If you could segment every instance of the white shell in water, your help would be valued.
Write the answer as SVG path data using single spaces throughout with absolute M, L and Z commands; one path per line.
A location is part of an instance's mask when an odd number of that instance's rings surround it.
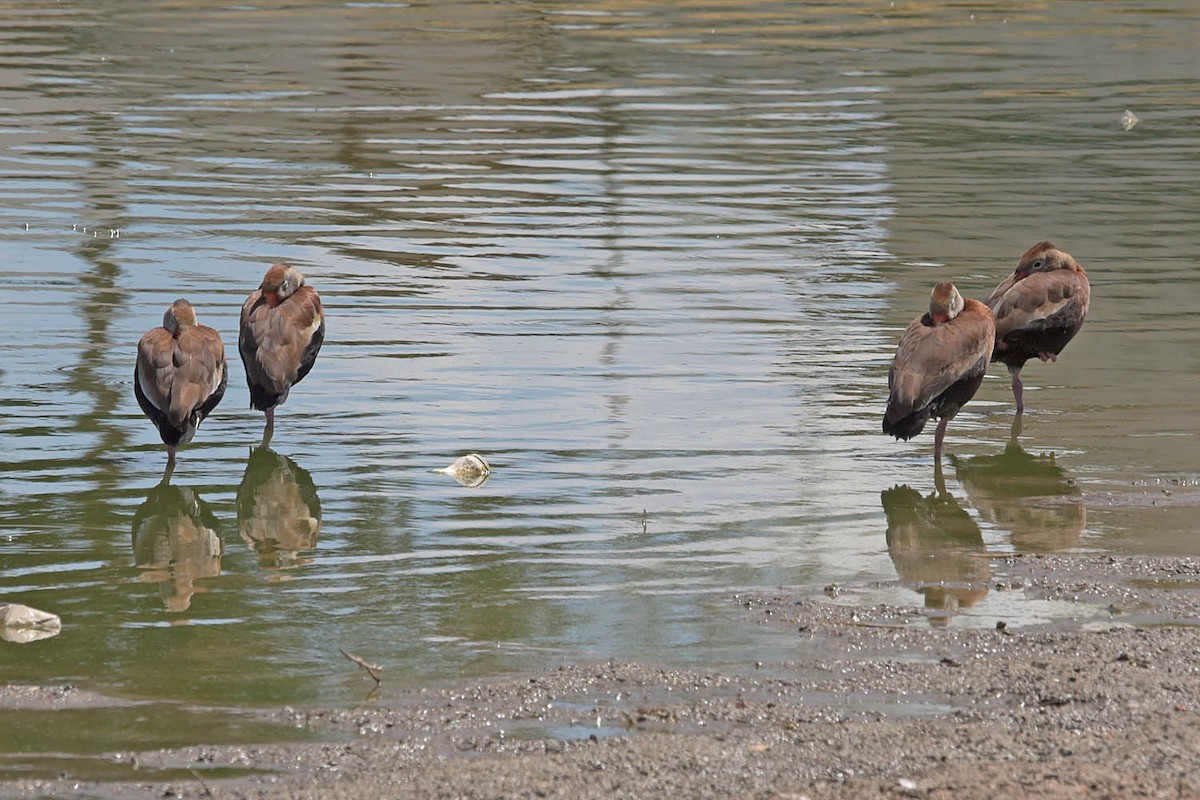
M 491 468 L 487 461 L 480 454 L 472 453 L 459 458 L 448 467 L 432 471 L 452 476 L 460 485 L 470 488 L 481 486 L 490 476 Z
M 25 643 L 57 635 L 61 629 L 61 619 L 56 615 L 19 604 L 0 604 L 0 639 L 21 643 Z

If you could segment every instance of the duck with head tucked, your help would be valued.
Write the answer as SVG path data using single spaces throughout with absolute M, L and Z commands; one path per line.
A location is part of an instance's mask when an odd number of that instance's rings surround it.
M 275 407 L 286 401 L 291 388 L 302 380 L 312 369 L 323 342 L 325 333 L 325 316 L 317 290 L 308 285 L 298 268 L 279 262 L 268 269 L 258 289 L 249 296 L 243 305 L 240 319 L 239 352 L 245 369 L 252 407 L 265 412 L 264 443 L 269 442 L 272 433 Z
M 1023 386 L 1020 376 L 1024 363 L 1033 358 L 1053 362 L 1082 327 L 1090 304 L 1090 284 L 1086 273 L 1074 258 L 1047 240 L 1033 246 L 1021 256 L 1014 272 L 996 287 L 986 301 L 995 317 L 996 336 L 993 360 L 1006 364 L 1010 373 L 1017 414 L 1023 413 Z
M 227 364 L 222 340 L 215 330 L 198 323 L 194 309 L 187 300 L 182 298 L 175 301 L 164 313 L 162 326 L 151 329 L 139 340 L 134 378 L 134 392 L 142 411 L 155 425 L 168 451 L 168 471 L 173 467 L 178 445 L 191 442 L 199 425 L 221 401 L 227 386 Z
M 964 299 L 952 283 L 940 282 L 932 289 L 929 311 L 913 320 L 902 334 L 889 375 L 890 394 L 883 422 L 883 431 L 906 441 L 920 433 L 931 416 L 940 419 L 935 433 L 934 450 L 935 464 L 940 465 L 942 445 L 948 423 L 974 395 L 981 384 L 992 354 L 995 332 L 992 314 L 986 305 L 976 300 Z

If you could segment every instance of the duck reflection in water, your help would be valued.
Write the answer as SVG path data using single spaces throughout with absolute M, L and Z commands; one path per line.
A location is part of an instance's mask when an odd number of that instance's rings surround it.
M 169 471 L 135 512 L 132 529 L 135 565 L 143 570 L 140 581 L 157 583 L 166 610 L 180 613 L 189 609 L 194 594 L 205 590 L 195 582 L 199 579 L 216 576 L 220 573 L 223 548 L 217 521 L 207 505 L 191 488 L 169 485 Z
M 906 485 L 899 485 L 880 493 L 887 521 L 887 538 L 888 550 L 901 581 L 924 596 L 926 608 L 936 612 L 929 618 L 934 624 L 945 624 L 955 611 L 976 605 L 987 593 L 990 575 L 982 534 L 976 522 L 946 490 L 941 469 L 935 469 L 935 491 L 927 496 Z
M 1053 552 L 1070 548 L 1078 544 L 1086 525 L 1086 509 L 1078 486 L 1057 463 L 1053 454 L 1030 455 L 1017 441 L 1021 431 L 1021 417 L 1017 416 L 1013 424 L 1009 441 L 1003 452 L 997 455 L 950 459 L 957 477 L 980 516 L 999 527 L 1011 531 L 1012 543 L 1017 552 Z
M 321 507 L 316 488 L 309 473 L 289 458 L 276 453 L 266 446 L 259 446 L 252 451 L 238 491 L 236 504 L 240 535 L 257 552 L 260 567 L 283 569 L 309 562 L 298 557 L 299 551 L 315 549 L 321 525 Z

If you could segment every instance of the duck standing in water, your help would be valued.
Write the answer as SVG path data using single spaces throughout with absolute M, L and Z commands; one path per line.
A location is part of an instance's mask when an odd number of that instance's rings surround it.
M 273 429 L 274 408 L 286 401 L 291 387 L 302 380 L 313 367 L 325 336 L 325 318 L 320 298 L 316 290 L 307 284 L 299 269 L 278 262 L 268 269 L 259 288 L 248 297 L 242 308 L 240 319 L 239 352 L 245 368 L 252 408 L 266 412 L 263 444 L 269 442 Z
M 935 464 L 940 465 L 942 443 L 948 423 L 975 394 L 983 379 L 994 347 L 995 329 L 992 314 L 986 305 L 976 300 L 965 300 L 951 282 L 940 282 L 932 290 L 928 313 L 916 318 L 902 334 L 889 375 L 890 394 L 883 422 L 883 431 L 905 441 L 921 432 L 930 417 L 939 417 L 934 446 Z
M 1084 322 L 1090 302 L 1090 286 L 1086 272 L 1070 255 L 1056 248 L 1051 242 L 1043 241 L 1030 248 L 1020 259 L 1014 272 L 996 287 L 986 301 L 995 318 L 996 336 L 993 360 L 1006 364 L 1010 373 L 1017 414 L 1023 413 L 1023 388 L 1019 375 L 1025 362 L 1034 357 L 1053 362 L 1071 339 L 1077 334 Z
M 162 325 L 147 332 L 139 342 L 134 378 L 134 393 L 142 410 L 155 425 L 168 451 L 168 471 L 173 467 L 177 447 L 192 440 L 200 423 L 221 401 L 227 386 L 228 371 L 223 342 L 215 330 L 198 323 L 192 304 L 182 298 L 175 301 L 165 312 Z

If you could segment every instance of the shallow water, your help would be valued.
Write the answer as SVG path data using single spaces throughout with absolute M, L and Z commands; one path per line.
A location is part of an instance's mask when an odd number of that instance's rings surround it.
M 338 647 L 385 667 L 385 690 L 609 655 L 665 663 L 750 663 L 795 649 L 729 613 L 735 591 L 768 587 L 818 593 L 836 583 L 839 602 L 930 603 L 935 624 L 1033 623 L 1094 613 L 991 589 L 991 554 L 1052 551 L 1200 554 L 1194 383 L 1200 281 L 1192 267 L 1200 182 L 1195 98 L 1200 95 L 1200 14 L 1187 3 L 745 4 L 254 3 L 242 5 L 8 2 L 9 35 L 0 44 L 0 222 L 6 238 L 0 276 L 4 464 L 0 464 L 0 596 L 61 614 L 63 633 L 31 645 L 0 644 L 0 683 L 78 683 L 113 696 L 221 708 L 360 701 L 371 684 Z M 999 367 L 949 430 L 944 487 L 934 486 L 930 432 L 903 444 L 880 435 L 887 369 L 900 329 L 923 308 L 933 282 L 953 278 L 966 295 L 984 296 L 1032 242 L 1051 237 L 1088 267 L 1095 299 L 1087 326 L 1057 364 L 1028 366 L 1025 426 L 1011 443 L 1012 397 Z M 131 392 L 135 342 L 181 294 L 226 338 L 232 376 L 225 400 L 181 454 L 170 491 L 157 488 L 166 455 Z M 271 452 L 250 460 L 263 420 L 250 409 L 234 346 L 239 304 L 275 260 L 298 264 L 324 297 L 330 326 L 317 368 L 279 411 Z M 433 471 L 477 450 L 495 470 L 485 485 L 468 489 Z M 0 734 L 0 750 L 23 750 L 20 723 Z M 1141 120 L 1123 131 L 1125 108 Z

